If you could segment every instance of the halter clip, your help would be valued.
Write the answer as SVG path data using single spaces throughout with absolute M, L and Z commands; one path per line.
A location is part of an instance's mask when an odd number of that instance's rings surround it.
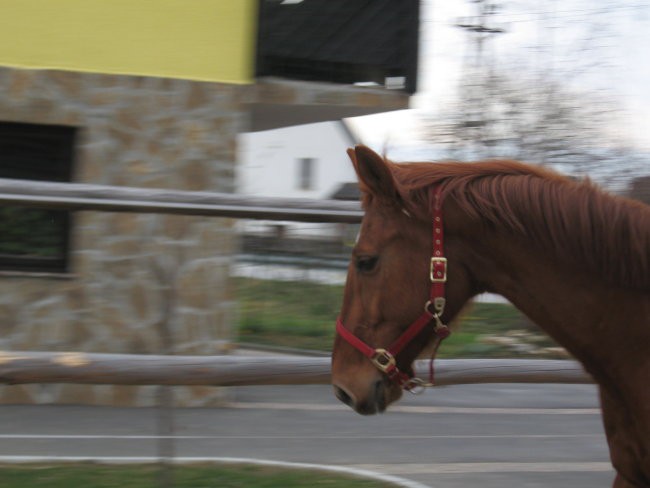
M 416 395 L 422 394 L 426 388 L 434 386 L 434 384 L 430 382 L 426 382 L 420 378 L 414 377 L 406 381 L 403 388 L 410 393 Z

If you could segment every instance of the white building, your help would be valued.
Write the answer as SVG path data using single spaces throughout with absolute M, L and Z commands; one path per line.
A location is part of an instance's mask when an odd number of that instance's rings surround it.
M 330 121 L 257 132 L 246 133 L 239 135 L 239 163 L 236 177 L 238 193 L 252 196 L 294 198 L 329 199 L 346 183 L 356 182 L 356 175 L 345 150 L 360 142 L 344 121 Z M 329 237 L 340 235 L 340 226 L 336 224 L 318 224 L 291 222 L 245 221 L 242 230 L 248 233 L 269 234 L 276 233 L 292 237 L 298 236 Z

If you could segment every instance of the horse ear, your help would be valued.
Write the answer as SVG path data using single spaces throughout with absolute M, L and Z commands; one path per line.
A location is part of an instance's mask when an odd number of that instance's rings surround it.
M 347 151 L 346 151 L 356 171 L 356 164 L 357 166 L 355 150 L 352 148 L 348 148 Z
M 368 193 L 380 198 L 385 198 L 391 201 L 395 201 L 399 196 L 394 178 L 391 170 L 384 158 L 379 155 L 365 145 L 356 145 L 354 150 L 350 149 L 347 151 L 359 179 L 360 189 L 364 192 Z

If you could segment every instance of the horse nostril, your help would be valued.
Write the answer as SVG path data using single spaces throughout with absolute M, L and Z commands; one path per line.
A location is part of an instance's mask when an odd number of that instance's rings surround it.
M 341 388 L 335 385 L 334 384 L 334 389 L 335 395 L 340 401 L 349 406 L 353 406 L 354 401 L 353 400 L 351 396 Z

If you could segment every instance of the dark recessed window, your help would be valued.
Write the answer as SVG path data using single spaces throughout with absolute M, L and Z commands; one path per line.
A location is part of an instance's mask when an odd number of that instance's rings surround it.
M 10 205 L 0 205 L 0 270 L 43 272 L 68 272 L 69 237 L 71 216 L 69 211 L 29 208 Z M 4 122 L 0 122 L 0 178 L 61 182 L 71 182 L 73 160 L 73 152 L 76 129 L 72 127 Z
M 297 185 L 298 189 L 303 190 L 313 190 L 315 186 L 315 168 L 316 160 L 313 158 L 298 158 L 298 178 Z

